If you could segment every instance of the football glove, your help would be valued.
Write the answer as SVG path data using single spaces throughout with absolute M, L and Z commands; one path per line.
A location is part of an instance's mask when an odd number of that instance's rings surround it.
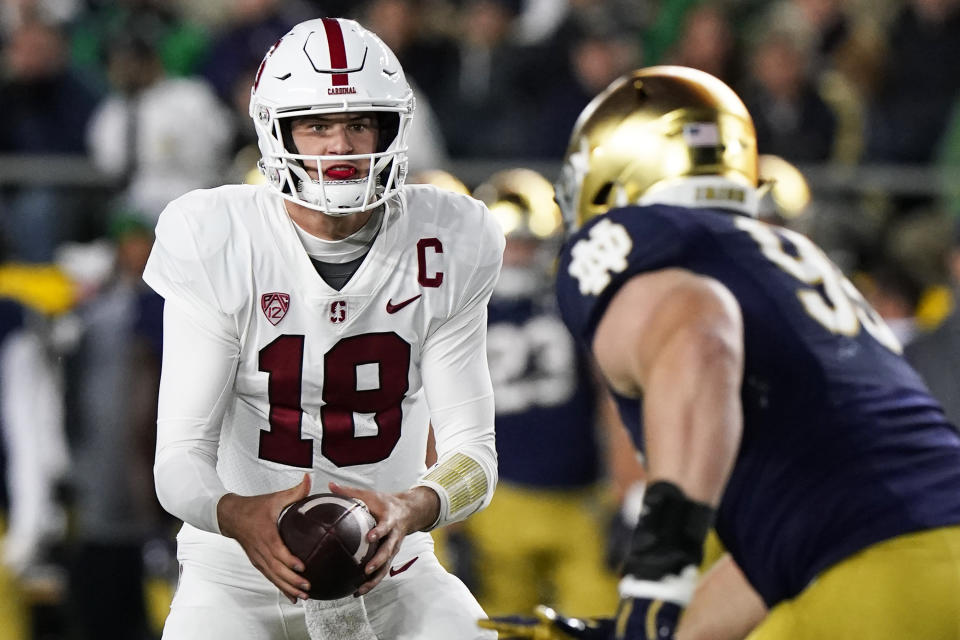
M 563 616 L 550 607 L 540 605 L 536 607 L 534 616 L 504 616 L 478 620 L 479 627 L 497 631 L 500 640 L 613 640 L 613 618 L 586 619 Z
M 613 640 L 673 640 L 682 613 L 696 583 L 698 575 L 696 567 L 688 567 L 681 576 L 670 576 L 660 581 L 642 581 L 627 577 L 620 582 L 621 599 L 615 623 Z
M 616 621 L 615 640 L 665 640 L 673 638 L 683 610 L 692 597 L 698 578 L 698 567 L 702 559 L 703 543 L 713 518 L 714 510 L 708 505 L 690 500 L 678 486 L 668 482 L 656 482 L 648 487 L 643 498 L 643 509 L 631 541 L 630 550 L 624 563 L 619 590 L 621 601 Z

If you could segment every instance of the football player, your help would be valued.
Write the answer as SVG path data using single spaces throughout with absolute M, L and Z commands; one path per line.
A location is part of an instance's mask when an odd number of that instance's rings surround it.
M 49 579 L 50 569 L 55 567 L 49 552 L 62 541 L 66 532 L 66 514 L 57 497 L 57 488 L 66 476 L 71 462 L 64 426 L 63 373 L 57 357 L 59 345 L 54 338 L 57 327 L 72 309 L 76 298 L 76 286 L 60 268 L 49 264 L 35 265 L 2 261 L 0 265 L 0 451 L 0 580 L 0 640 L 30 637 L 41 632 L 33 621 L 44 619 L 39 609 L 58 608 L 61 603 L 62 581 Z
M 473 622 L 483 612 L 463 584 L 442 569 L 432 552 L 429 530 L 464 518 L 488 504 L 497 480 L 491 385 L 485 357 L 486 305 L 499 271 L 504 240 L 498 226 L 481 202 L 429 186 L 405 186 L 407 133 L 414 110 L 413 97 L 397 59 L 378 37 L 351 20 L 324 18 L 298 24 L 269 50 L 254 79 L 249 110 L 258 135 L 265 183 L 191 192 L 171 203 L 162 215 L 144 279 L 165 298 L 163 359 L 155 469 L 157 493 L 164 507 L 185 522 L 177 541 L 182 576 L 164 632 L 165 638 L 306 638 L 302 605 L 309 587 L 300 573 L 301 564 L 280 541 L 275 521 L 282 507 L 318 488 L 362 499 L 378 521 L 369 538 L 382 544 L 366 568 L 369 578 L 348 601 L 364 604 L 371 632 L 380 638 L 488 638 Z M 435 430 L 438 462 L 427 470 L 424 460 L 429 422 Z
M 699 637 L 763 640 L 843 638 L 955 640 L 960 637 L 956 605 L 960 594 L 960 439 L 916 374 L 905 362 L 893 334 L 834 264 L 807 237 L 756 220 L 757 152 L 752 120 L 738 97 L 724 83 L 702 72 L 680 67 L 651 67 L 618 79 L 586 108 L 574 129 L 557 189 L 561 207 L 575 231 L 565 246 L 558 274 L 558 294 L 564 322 L 591 351 L 646 456 L 649 483 L 619 588 L 621 603 L 615 625 L 606 626 L 607 636 L 631 640 L 692 637 L 676 623 L 698 585 L 697 567 L 707 529 L 713 525 L 729 554 L 701 584 L 689 616 L 703 622 L 702 596 L 727 628 L 703 632 Z M 540 625 L 571 628 L 571 621 L 544 615 Z M 763 601 L 751 601 L 745 584 L 738 585 L 738 568 Z
M 615 576 L 604 567 L 601 478 L 607 467 L 602 463 L 603 431 L 595 389 L 596 382 L 583 351 L 577 347 L 558 315 L 553 284 L 556 257 L 563 225 L 551 183 L 531 169 L 516 168 L 497 172 L 474 190 L 474 195 L 484 201 L 503 227 L 506 238 L 503 267 L 490 303 L 487 348 L 495 399 L 499 478 L 498 489 L 490 507 L 465 523 L 466 534 L 474 550 L 478 598 L 489 615 L 502 615 L 521 607 L 531 610 L 547 592 L 553 604 L 567 613 L 598 616 L 614 609 Z

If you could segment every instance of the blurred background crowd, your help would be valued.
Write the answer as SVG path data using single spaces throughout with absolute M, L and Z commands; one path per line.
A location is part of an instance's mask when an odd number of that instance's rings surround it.
M 166 203 L 190 189 L 256 180 L 256 138 L 247 113 L 250 85 L 264 52 L 297 21 L 324 16 L 352 17 L 377 33 L 397 54 L 418 96 L 410 159 L 414 180 L 435 181 L 526 211 L 542 205 L 542 179 L 555 179 L 571 128 L 582 108 L 615 77 L 638 66 L 666 63 L 692 66 L 715 74 L 739 91 L 755 120 L 765 176 L 773 185 L 767 215 L 812 236 L 853 279 L 892 327 L 954 422 L 960 421 L 960 320 L 954 309 L 960 268 L 960 0 L 202 0 L 1 0 L 0 11 L 0 413 L 5 529 L 0 577 L 0 638 L 150 638 L 156 635 L 177 576 L 172 537 L 177 526 L 155 504 L 151 473 L 162 303 L 140 281 L 156 220 Z M 619 503 L 628 502 L 637 471 L 616 456 L 615 436 L 599 427 L 596 446 L 577 445 L 580 454 L 596 458 L 576 480 L 534 481 L 538 489 L 611 487 L 605 500 L 581 491 L 601 522 L 615 521 Z M 518 601 L 519 595 L 483 591 L 483 544 L 470 542 L 471 531 L 455 531 L 447 545 L 451 560 L 491 608 Z M 524 325 L 490 347 L 514 355 L 516 340 L 530 339 L 530 358 L 563 370 L 542 343 L 544 321 L 529 322 L 551 303 L 540 301 L 524 310 L 506 309 Z M 508 390 L 536 373 L 536 365 L 516 365 L 502 378 Z M 536 172 L 504 190 L 494 175 L 519 166 Z M 603 422 L 603 398 L 577 409 L 585 422 Z M 517 260 L 517 267 L 548 274 L 549 260 Z M 530 440 L 507 438 L 500 444 L 530 455 Z M 542 513 L 536 517 L 562 528 L 566 514 Z M 575 599 L 566 611 L 593 613 L 599 602 L 578 607 Z M 553 566 L 549 550 L 540 550 L 542 566 Z M 558 592 L 536 588 L 537 602 Z M 588 373 L 573 385 L 591 386 Z

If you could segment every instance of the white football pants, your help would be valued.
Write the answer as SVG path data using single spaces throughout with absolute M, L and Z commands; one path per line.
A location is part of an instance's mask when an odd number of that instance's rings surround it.
M 233 540 L 194 530 L 189 543 L 181 533 L 178 554 L 181 565 L 180 579 L 163 632 L 163 640 L 309 640 L 302 602 L 294 605 L 251 564 L 238 544 Z M 415 534 L 408 537 L 392 565 L 395 575 L 389 575 L 374 589 L 363 597 L 370 623 L 379 640 L 494 640 L 497 633 L 477 627 L 476 620 L 486 617 L 477 601 L 461 581 L 442 567 L 429 546 L 416 539 L 428 534 Z M 192 542 L 199 536 L 203 541 Z

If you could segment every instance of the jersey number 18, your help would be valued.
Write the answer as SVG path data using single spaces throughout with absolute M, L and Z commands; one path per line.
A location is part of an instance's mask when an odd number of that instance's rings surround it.
M 362 334 L 341 339 L 324 356 L 323 406 L 320 413 L 322 431 L 321 454 L 340 467 L 380 462 L 390 455 L 401 436 L 402 402 L 409 388 L 410 345 L 394 332 Z M 313 467 L 313 440 L 301 438 L 302 407 L 301 398 L 304 335 L 281 335 L 259 351 L 259 370 L 268 373 L 269 431 L 260 432 L 259 458 L 296 467 Z M 379 387 L 370 389 L 358 389 L 357 366 L 376 364 L 379 374 Z M 373 414 L 378 429 L 376 435 L 355 436 L 354 413 Z

